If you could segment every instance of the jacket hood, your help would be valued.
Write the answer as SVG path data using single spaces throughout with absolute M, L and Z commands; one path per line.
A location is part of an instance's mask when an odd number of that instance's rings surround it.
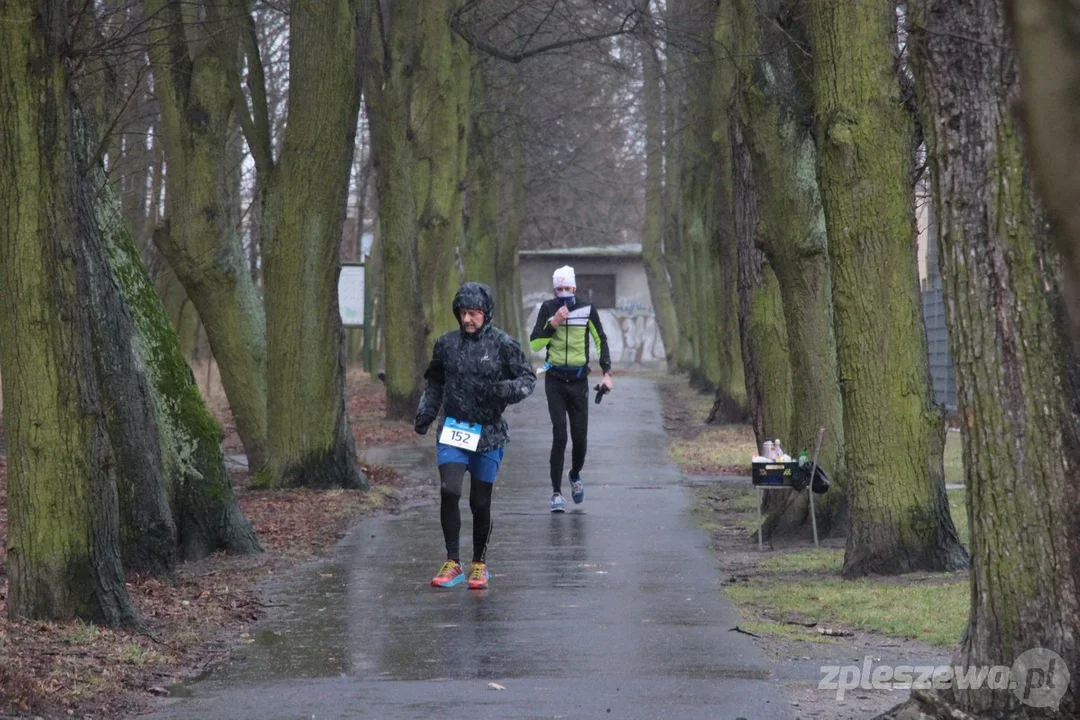
M 460 287 L 453 301 L 452 308 L 455 316 L 460 321 L 460 311 L 468 309 L 478 309 L 482 311 L 484 316 L 484 326 L 490 325 L 495 308 L 492 290 L 484 284 L 477 282 L 467 282 Z

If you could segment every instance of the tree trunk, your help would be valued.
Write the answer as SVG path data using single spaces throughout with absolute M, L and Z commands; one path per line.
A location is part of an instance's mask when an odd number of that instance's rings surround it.
M 670 372 L 676 369 L 676 354 L 679 344 L 677 320 L 662 246 L 663 206 L 663 119 L 660 66 L 656 53 L 645 39 L 640 44 L 644 75 L 644 86 L 646 175 L 644 221 L 642 232 L 642 256 L 657 324 L 665 349 L 666 364 Z
M 468 145 L 468 166 L 466 178 L 465 242 L 462 251 L 466 280 L 482 282 L 497 290 L 500 284 L 496 269 L 497 257 L 498 214 L 497 159 L 492 123 L 494 115 L 493 108 L 488 106 L 487 91 L 480 65 L 474 69 L 472 85 L 474 111 L 470 120 L 470 135 Z M 497 308 L 500 318 L 497 324 L 502 326 L 502 313 L 508 313 L 511 309 L 500 304 Z
M 129 572 L 168 575 L 175 565 L 176 529 L 168 502 L 163 454 L 152 394 L 147 375 L 146 358 L 138 346 L 135 324 L 108 258 L 105 230 L 96 214 L 95 185 L 113 201 L 116 223 L 126 227 L 119 202 L 106 184 L 104 173 L 93 154 L 100 140 L 92 124 L 77 113 L 74 122 L 80 174 L 87 178 L 80 183 L 77 197 L 78 211 L 88 213 L 94 222 L 75 238 L 78 257 L 78 292 L 90 322 L 90 331 L 95 367 L 102 396 L 105 421 L 116 466 L 116 479 L 120 517 L 120 543 L 123 566 Z
M 421 391 L 421 380 L 427 358 L 427 329 L 424 317 L 420 287 L 415 198 L 411 191 L 410 171 L 412 159 L 404 126 L 396 120 L 397 113 L 404 110 L 396 91 L 379 92 L 376 80 L 366 95 L 372 122 L 372 144 L 375 155 L 376 183 L 379 202 L 383 282 L 381 327 L 393 327 L 395 332 L 385 333 L 387 405 L 388 419 L 411 420 L 415 415 Z
M 689 244 L 685 240 L 684 225 L 681 211 L 682 179 L 685 147 L 686 61 L 683 40 L 682 0 L 669 0 L 665 8 L 666 43 L 665 54 L 667 62 L 662 86 L 664 107 L 664 135 L 663 139 L 664 159 L 664 212 L 663 232 L 664 256 L 671 283 L 671 291 L 677 322 L 678 347 L 674 349 L 677 369 L 684 372 L 693 372 L 696 322 L 693 316 L 692 289 L 690 278 Z
M 522 86 L 519 67 L 515 66 L 508 71 L 513 73 L 511 87 L 507 95 L 504 115 L 510 124 L 504 140 L 497 145 L 501 150 L 497 153 L 499 180 L 498 184 L 501 228 L 497 238 L 497 267 L 499 304 L 507 324 L 503 329 L 518 339 L 523 347 L 528 347 L 528 330 L 525 326 L 519 268 L 519 251 L 525 216 L 526 188 L 525 140 L 524 119 L 522 115 Z
M 808 6 L 809 34 L 813 48 L 818 173 L 828 228 L 838 360 L 841 380 L 851 522 L 843 571 L 844 577 L 929 570 L 956 570 L 967 566 L 967 558 L 948 511 L 940 453 L 934 458 L 935 439 L 941 431 L 941 416 L 932 404 L 926 344 L 916 268 L 912 178 L 913 123 L 903 104 L 896 75 L 895 3 L 891 0 L 872 0 L 854 5 L 838 0 L 821 0 Z
M 417 55 L 402 60 L 409 63 L 407 90 L 410 105 L 409 136 L 414 146 L 413 180 L 419 214 L 419 258 L 425 317 L 435 337 L 458 326 L 450 306 L 460 284 L 457 253 L 463 242 L 462 188 L 465 180 L 470 120 L 470 85 L 472 56 L 468 44 L 450 30 L 448 19 L 460 0 L 426 0 L 415 4 L 416 13 L 410 18 L 396 14 L 394 22 L 408 32 L 419 33 Z
M 191 51 L 191 43 L 210 43 L 206 38 L 187 37 L 186 33 L 195 33 L 178 4 L 157 0 L 147 0 L 146 11 L 150 21 L 150 55 L 161 112 L 161 124 L 167 161 L 166 230 L 155 234 L 155 239 L 197 310 L 221 372 L 221 378 L 252 472 L 260 471 L 267 461 L 267 407 L 265 322 L 262 304 L 251 279 L 242 245 L 233 223 L 233 211 L 229 204 L 227 151 L 234 101 L 225 58 L 236 58 L 236 30 L 221 23 L 209 23 L 214 40 L 230 48 L 229 52 Z
M 1067 668 L 1080 668 L 1080 577 L 1076 572 L 1080 551 L 1077 488 L 1080 484 L 1079 365 L 1071 351 L 1061 293 L 1061 261 L 1034 190 L 1025 152 L 1025 140 L 1012 112 L 1021 97 L 1017 68 L 1002 4 L 963 0 L 921 0 L 912 4 L 911 43 L 932 173 L 942 273 L 948 305 L 951 355 L 956 366 L 971 537 L 971 613 L 957 662 L 963 667 L 1012 665 L 1028 648 L 1040 647 L 1057 652 Z M 957 691 L 954 697 L 966 712 L 997 717 L 1045 717 L 1051 713 L 1022 704 L 1019 692 Z M 1080 701 L 1073 682 L 1060 707 L 1061 716 L 1072 717 L 1080 710 Z
M 1033 170 L 1041 195 L 1055 224 L 1055 234 L 1066 277 L 1064 290 L 1072 323 L 1072 340 L 1080 348 L 1080 207 L 1075 200 L 1080 194 L 1080 175 L 1075 171 L 1080 163 L 1080 133 L 1074 121 L 1080 109 L 1080 42 L 1074 29 L 1080 21 L 1080 8 L 1070 0 L 1006 0 L 1019 58 L 1022 102 L 1019 106 L 1023 114 L 1033 161 Z
M 359 112 L 361 75 L 358 62 L 368 19 L 359 9 L 359 0 L 334 0 L 320 3 L 295 3 L 290 18 L 290 82 L 288 119 L 280 161 L 269 184 L 264 214 L 263 243 L 267 330 L 268 439 L 273 480 L 292 486 L 367 488 L 367 481 L 357 463 L 355 441 L 350 428 L 345 404 L 343 337 L 337 294 L 341 238 Z
M 766 439 L 791 438 L 792 382 L 788 340 L 779 283 L 760 246 L 758 211 L 758 193 L 749 150 L 746 145 L 738 118 L 732 115 L 731 135 L 733 166 L 733 222 L 738 252 L 738 275 L 741 345 L 749 408 L 756 441 L 759 448 Z
M 162 576 L 170 574 L 175 566 L 176 530 L 167 497 L 163 455 L 144 360 L 136 344 L 136 333 L 131 314 L 110 267 L 100 222 L 94 222 L 74 238 L 77 255 L 77 291 L 88 317 L 94 363 L 109 440 L 116 463 L 116 480 L 120 521 L 120 545 L 122 564 L 126 571 Z M 104 56 L 89 61 L 86 74 L 73 80 L 73 95 L 82 95 L 89 112 L 77 107 L 73 114 L 74 145 L 79 176 L 75 196 L 78 212 L 86 212 L 96 221 L 95 187 L 109 191 L 119 215 L 128 211 L 138 224 L 144 222 L 148 160 L 145 145 L 148 118 L 137 118 L 143 129 L 135 146 L 116 129 L 125 106 L 119 101 L 135 88 L 124 88 L 127 67 L 114 65 Z M 123 159 L 129 158 L 128 172 L 142 172 L 143 186 L 139 195 L 143 208 L 135 202 L 126 207 L 107 185 L 99 149 L 108 146 L 122 187 Z M 103 21 L 86 15 L 73 29 L 80 42 L 97 44 L 104 36 Z M 98 127 L 109 128 L 110 135 L 99 134 Z M 144 167 L 140 170 L 135 166 L 140 160 Z
M 7 142 L 0 143 L 0 294 L 0 364 L 3 368 L 8 474 L 9 532 L 7 541 L 10 584 L 8 607 L 10 618 L 58 619 L 77 618 L 109 625 L 132 625 L 138 621 L 128 598 L 120 556 L 119 519 L 114 456 L 109 443 L 103 396 L 94 368 L 91 312 L 80 298 L 80 249 L 97 232 L 84 175 L 80 172 L 73 125 L 75 104 L 65 63 L 69 8 L 65 0 L 21 1 L 6 3 L 0 30 L 0 63 L 5 76 L 0 88 L 0 117 Z
M 712 254 L 714 258 L 714 283 L 712 287 L 717 311 L 717 345 L 719 368 L 715 401 L 708 422 L 739 423 L 746 421 L 746 396 L 738 317 L 738 268 L 737 243 L 734 232 L 732 202 L 733 167 L 731 142 L 729 135 L 730 117 L 734 107 L 734 91 L 737 74 L 736 66 L 723 56 L 735 42 L 732 1 L 728 0 L 717 5 L 710 47 L 714 66 L 711 95 L 713 112 L 711 137 L 712 176 L 709 197 Z
M 385 241 L 382 233 L 380 224 L 376 220 L 373 231 L 374 236 L 371 249 L 370 262 L 365 271 L 366 283 L 370 281 L 372 306 L 370 316 L 372 327 L 366 339 L 370 341 L 372 350 L 368 357 L 371 375 L 376 375 L 385 368 L 385 343 L 381 341 L 384 326 L 385 306 L 385 298 L 383 264 L 383 249 Z
M 153 424 L 160 438 L 165 481 L 162 487 L 167 491 L 180 557 L 188 561 L 199 560 L 219 550 L 238 553 L 259 552 L 261 548 L 255 533 L 236 501 L 226 469 L 221 446 L 222 429 L 206 407 L 175 332 L 140 258 L 114 195 L 98 167 L 89 174 L 98 190 L 94 211 L 103 233 L 109 262 L 117 285 L 134 321 L 134 344 L 146 376 L 154 414 Z M 125 567 L 131 569 L 125 558 Z
M 791 17 L 792 7 L 784 0 L 736 0 L 736 59 L 742 77 L 754 79 L 739 86 L 740 123 L 750 156 L 760 201 L 757 234 L 779 284 L 789 351 L 791 380 L 791 425 L 786 435 L 768 429 L 768 438 L 780 438 L 792 450 L 813 450 L 819 427 L 827 431 L 819 462 L 828 473 L 833 486 L 817 503 L 819 529 L 825 534 L 846 532 L 843 411 L 837 368 L 825 219 L 816 175 L 816 152 L 808 121 L 811 110 L 808 61 L 797 28 L 777 22 Z M 784 505 L 784 512 L 770 517 L 768 528 L 773 533 L 788 534 L 805 527 L 810 506 L 804 493 L 793 493 Z
M 713 135 L 716 123 L 713 80 L 717 65 L 711 53 L 711 29 L 715 20 L 712 3 L 695 0 L 690 5 L 693 33 L 688 40 L 692 45 L 686 72 L 688 97 L 682 165 L 683 177 L 680 181 L 682 220 L 689 273 L 691 315 L 696 324 L 694 331 L 694 370 L 691 376 L 694 387 L 710 393 L 723 386 L 725 371 L 723 364 L 725 350 L 720 346 L 724 309 L 720 302 L 724 292 L 719 287 L 723 280 L 717 238 L 717 193 L 722 191 L 715 186 L 714 166 L 717 159 Z
M 452 269 L 456 275 L 457 226 L 449 220 L 452 213 L 460 220 L 457 153 L 465 149 L 458 137 L 459 123 L 468 118 L 458 106 L 458 94 L 468 89 L 467 81 L 461 88 L 460 76 L 468 67 L 458 56 L 463 50 L 456 38 L 451 50 L 445 2 L 425 3 L 420 0 L 400 0 L 392 5 L 390 17 L 382 17 L 372 34 L 367 69 L 371 79 L 365 95 L 369 111 L 383 245 L 385 327 L 395 330 L 386 334 L 387 416 L 392 419 L 413 419 L 420 395 L 423 371 L 429 356 L 431 335 L 454 319 L 450 309 L 453 285 L 445 280 Z M 443 47 L 443 54 L 433 54 L 433 47 Z M 436 135 L 428 125 L 439 128 Z

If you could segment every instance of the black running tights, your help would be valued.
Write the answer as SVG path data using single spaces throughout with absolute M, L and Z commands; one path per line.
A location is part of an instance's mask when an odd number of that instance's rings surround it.
M 561 493 L 563 465 L 567 440 L 567 418 L 569 418 L 569 433 L 572 444 L 570 477 L 578 478 L 586 460 L 589 405 L 589 391 L 587 378 L 580 378 L 565 382 L 559 379 L 547 378 L 544 383 L 553 430 L 553 439 L 550 457 L 550 475 L 553 492 Z
M 460 561 L 459 541 L 461 524 L 459 508 L 464 476 L 467 466 L 459 463 L 447 463 L 439 466 L 441 482 L 441 523 L 446 546 L 447 558 Z M 473 562 L 484 562 L 486 549 L 490 536 L 492 525 L 490 508 L 493 488 L 494 484 L 481 481 L 471 476 L 469 503 L 473 518 Z

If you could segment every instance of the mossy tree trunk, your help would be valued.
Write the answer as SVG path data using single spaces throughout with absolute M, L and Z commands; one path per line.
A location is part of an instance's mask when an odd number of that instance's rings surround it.
M 676 354 L 679 346 L 678 325 L 663 249 L 663 184 L 664 180 L 663 157 L 663 116 L 660 62 L 654 49 L 646 38 L 641 40 L 640 47 L 644 76 L 645 145 L 646 163 L 644 223 L 642 230 L 642 256 L 657 324 L 665 350 L 666 363 L 669 370 L 676 370 Z
M 1072 322 L 1072 340 L 1080 348 L 1080 205 L 1075 201 L 1080 195 L 1080 173 L 1075 172 L 1080 162 L 1080 133 L 1074 120 L 1080 112 L 1080 40 L 1075 31 L 1080 19 L 1080 8 L 1070 0 L 1006 0 L 1019 60 L 1022 102 L 1019 106 L 1024 118 L 1031 150 L 1033 170 L 1041 196 L 1055 224 L 1055 234 L 1066 277 L 1064 289 Z
M 732 147 L 733 181 L 733 225 L 737 243 L 739 304 L 741 345 L 749 411 L 758 448 L 767 439 L 790 438 L 792 407 L 792 382 L 788 338 L 779 283 L 760 246 L 763 240 L 759 235 L 758 192 L 750 154 L 737 116 L 732 115 L 730 135 Z
M 448 19 L 460 0 L 427 0 L 418 4 L 408 31 L 419 34 L 415 55 L 405 61 L 411 62 L 408 89 L 410 110 L 409 125 L 416 158 L 413 180 L 419 214 L 419 258 L 425 317 L 435 337 L 458 326 L 450 306 L 460 284 L 457 255 L 464 242 L 463 207 L 470 121 L 472 64 L 473 56 L 467 43 L 450 30 Z
M 819 461 L 832 480 L 832 489 L 817 502 L 819 531 L 846 532 L 843 413 L 837 367 L 825 218 L 816 174 L 816 153 L 810 126 L 811 100 L 810 73 L 803 35 L 789 21 L 794 9 L 786 0 L 735 0 L 735 59 L 742 79 L 736 93 L 741 126 L 750 156 L 759 200 L 757 237 L 778 282 L 789 353 L 791 381 L 791 424 L 785 435 L 767 428 L 767 437 L 784 441 L 788 450 L 813 452 L 819 427 L 828 430 Z M 769 519 L 768 529 L 773 533 L 787 534 L 805 527 L 810 506 L 804 493 L 792 494 Z
M 95 370 L 90 311 L 78 294 L 86 285 L 79 268 L 84 243 L 100 239 L 75 143 L 74 117 L 75 103 L 65 62 L 70 31 L 68 1 L 13 1 L 6 4 L 0 30 L 0 67 L 4 67 L 4 81 L 0 86 L 0 121 L 6 142 L 0 143 L 0 360 L 4 370 L 4 422 L 7 435 L 9 531 L 7 540 L 10 586 L 8 616 L 47 619 L 77 618 L 109 625 L 135 624 L 121 566 L 115 456 L 109 442 L 103 395 Z
M 715 68 L 711 54 L 711 33 L 715 16 L 715 5 L 701 0 L 677 0 L 665 7 L 665 23 L 667 27 L 667 66 L 663 84 L 666 89 L 664 187 L 667 198 L 665 253 L 671 273 L 673 302 L 676 308 L 679 337 L 686 340 L 676 351 L 677 365 L 689 371 L 691 386 L 703 391 L 715 391 L 719 364 L 713 286 L 709 247 L 708 213 L 712 179 L 711 132 L 714 113 L 712 106 L 713 72 Z
M 694 324 L 694 370 L 691 378 L 699 389 L 710 391 L 716 390 L 721 374 L 719 339 L 719 312 L 715 287 L 718 271 L 709 214 L 712 190 L 712 140 L 711 73 L 714 67 L 703 48 L 692 56 L 687 73 L 688 94 L 687 117 L 682 165 L 683 177 L 680 183 L 683 235 L 690 289 L 690 314 Z
M 368 482 L 359 467 L 345 402 L 345 370 L 343 335 L 337 296 L 341 239 L 360 103 L 362 50 L 369 20 L 363 0 L 293 1 L 290 16 L 290 83 L 288 116 L 281 155 L 267 186 L 262 230 L 267 338 L 268 443 L 273 481 L 291 486 L 366 488 Z
M 522 115 L 522 87 L 519 67 L 516 65 L 506 71 L 512 73 L 512 85 L 504 96 L 503 115 L 509 126 L 496 138 L 500 229 L 497 236 L 496 254 L 498 306 L 507 332 L 518 338 L 524 348 L 528 346 L 527 330 L 525 326 L 518 256 L 525 217 L 526 188 L 525 137 L 524 119 Z
M 410 139 L 407 85 L 407 60 L 415 51 L 415 38 L 396 13 L 390 17 L 379 16 L 371 32 L 367 69 L 369 82 L 365 96 L 370 122 L 373 159 L 375 168 L 383 269 L 382 328 L 394 328 L 385 334 L 385 379 L 387 391 L 387 418 L 409 420 L 414 417 L 422 388 L 422 376 L 427 360 L 430 329 L 426 324 L 421 290 L 418 233 L 419 210 L 413 188 L 412 171 L 416 161 Z M 419 0 L 403 0 L 394 4 L 394 9 L 402 11 Z
M 466 280 L 482 282 L 495 289 L 500 285 L 496 269 L 498 245 L 498 170 L 493 123 L 496 116 L 494 107 L 490 105 L 482 65 L 478 62 L 473 72 L 472 95 L 473 111 L 471 115 L 466 182 L 466 195 L 463 257 Z M 510 312 L 511 308 L 499 305 L 500 320 L 496 323 L 502 327 L 501 314 Z
M 129 572 L 168 575 L 175 566 L 176 528 L 167 497 L 163 451 L 148 375 L 147 358 L 138 346 L 135 324 L 108 258 L 105 232 L 96 215 L 95 184 L 108 192 L 114 202 L 117 222 L 123 223 L 119 202 L 105 184 L 104 174 L 92 155 L 100 140 L 90 122 L 77 112 L 74 124 L 80 174 L 78 210 L 89 214 L 91 220 L 75 238 L 78 255 L 78 295 L 87 313 L 96 372 L 103 401 L 102 406 L 116 467 L 116 480 L 120 517 L 120 543 L 123 566 Z
M 688 373 L 694 369 L 694 350 L 696 323 L 693 317 L 692 290 L 690 279 L 689 245 L 685 241 L 680 202 L 681 198 L 682 165 L 685 148 L 685 134 L 682 126 L 685 121 L 686 89 L 685 75 L 687 60 L 683 42 L 683 0 L 669 0 L 665 8 L 665 53 L 664 80 L 661 84 L 664 116 L 663 151 L 664 155 L 663 216 L 663 237 L 664 257 L 671 283 L 671 291 L 676 315 L 679 344 L 675 351 L 676 369 Z
M 945 494 L 941 449 L 942 417 L 932 403 L 925 336 L 914 251 L 913 119 L 903 105 L 897 74 L 894 1 L 872 0 L 856 4 L 834 0 L 820 0 L 806 6 L 813 61 L 818 174 L 827 224 L 838 363 L 842 387 L 848 497 L 851 515 L 843 573 L 844 577 L 929 570 L 953 570 L 966 567 L 968 560 L 951 519 Z
M 685 84 L 685 106 L 677 133 L 681 136 L 677 180 L 679 244 L 688 287 L 687 312 L 692 344 L 691 383 L 700 390 L 717 392 L 718 401 L 711 416 L 733 420 L 742 415 L 745 399 L 738 331 L 735 243 L 731 228 L 730 158 L 728 145 L 726 108 L 717 104 L 732 80 L 717 63 L 717 5 L 703 0 L 687 0 L 670 9 L 671 18 L 678 22 L 680 50 L 674 57 L 682 60 L 681 83 Z
M 113 276 L 133 320 L 134 336 L 131 343 L 144 368 L 162 455 L 167 498 L 170 503 L 179 556 L 186 561 L 200 560 L 219 550 L 238 553 L 257 552 L 261 550 L 256 534 L 237 503 L 225 466 L 221 443 L 222 429 L 206 407 L 171 322 L 141 260 L 118 201 L 100 168 L 88 169 L 97 191 L 95 209 Z M 124 567 L 132 569 L 126 558 Z
M 1034 189 L 1021 130 L 1012 113 L 1020 98 L 1018 71 L 1002 4 L 965 0 L 919 0 L 911 5 L 911 42 L 933 182 L 940 254 L 950 331 L 950 351 L 956 368 L 971 539 L 971 613 L 957 660 L 962 667 L 1011 666 L 1026 650 L 1042 646 L 1059 654 L 1068 668 L 1080 667 L 1080 592 L 1077 488 L 1080 484 L 1080 372 L 1069 341 L 1061 291 L 1061 261 Z M 953 697 L 964 711 L 986 717 L 1042 717 L 1050 714 L 1024 704 L 1014 692 L 956 691 Z M 1080 708 L 1080 696 L 1073 681 L 1059 709 L 1062 717 L 1074 717 Z
M 88 181 L 88 200 L 101 235 L 89 235 L 79 255 L 87 260 L 80 264 L 81 294 L 91 312 L 97 373 L 103 389 L 111 444 L 116 455 L 123 565 L 130 572 L 169 573 L 177 556 L 198 560 L 216 550 L 258 551 L 258 542 L 232 495 L 221 451 L 221 429 L 207 412 L 161 302 L 149 278 L 127 221 L 128 209 L 114 191 L 117 185 L 109 182 L 95 152 L 103 141 L 92 119 L 82 114 L 75 116 L 81 173 Z M 186 307 L 182 314 L 196 316 L 173 273 L 165 273 Z M 78 83 L 95 105 L 101 105 L 101 88 L 92 83 Z
M 194 305 L 205 328 L 252 472 L 259 472 L 267 462 L 266 326 L 262 303 L 251 278 L 240 238 L 235 231 L 229 189 L 228 139 L 234 116 L 234 95 L 230 80 L 238 54 L 239 38 L 232 9 L 222 11 L 230 17 L 220 22 L 212 11 L 206 23 L 193 23 L 193 14 L 210 10 L 165 0 L 146 0 L 146 13 L 149 18 L 150 57 L 161 114 L 167 168 L 165 230 L 155 233 L 155 240 Z
M 729 132 L 737 71 L 735 65 L 724 56 L 735 43 L 732 2 L 722 2 L 716 5 L 710 51 L 714 68 L 710 98 L 713 111 L 711 138 L 712 175 L 709 208 L 711 243 L 715 272 L 713 290 L 717 312 L 717 347 L 719 362 L 715 402 L 709 416 L 709 422 L 736 423 L 746 420 L 746 392 L 738 314 L 738 255 L 733 220 L 733 171 L 732 150 Z
M 366 97 L 371 123 L 381 222 L 385 233 L 384 262 L 387 322 L 395 331 L 387 334 L 387 408 L 389 417 L 413 418 L 421 387 L 422 373 L 430 351 L 431 337 L 457 326 L 450 307 L 458 286 L 457 253 L 463 242 L 462 187 L 465 176 L 469 136 L 471 53 L 466 43 L 452 32 L 448 20 L 458 0 L 432 2 L 398 0 L 375 23 L 367 67 L 372 77 Z

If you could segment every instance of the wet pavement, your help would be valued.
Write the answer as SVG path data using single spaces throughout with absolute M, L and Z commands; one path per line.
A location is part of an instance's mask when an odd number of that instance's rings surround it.
M 571 504 L 563 516 L 548 513 L 550 428 L 541 379 L 532 398 L 508 412 L 512 436 L 494 493 L 492 538 L 487 557 L 492 574 L 490 590 L 435 589 L 428 585 L 444 557 L 435 499 L 400 515 L 370 519 L 340 545 L 332 561 L 304 568 L 275 588 L 273 602 L 282 606 L 254 632 L 254 641 L 204 678 L 179 686 L 153 717 L 172 719 L 430 718 L 456 715 L 480 718 L 682 718 L 791 720 L 793 711 L 765 657 L 748 636 L 730 631 L 739 618 L 719 593 L 720 581 L 705 533 L 696 528 L 690 515 L 690 491 L 667 460 L 658 390 L 649 380 L 623 377 L 599 407 L 592 404 L 584 504 Z M 434 488 L 434 447 L 426 446 L 368 460 L 428 470 Z M 463 498 L 462 554 L 471 553 L 471 517 Z

